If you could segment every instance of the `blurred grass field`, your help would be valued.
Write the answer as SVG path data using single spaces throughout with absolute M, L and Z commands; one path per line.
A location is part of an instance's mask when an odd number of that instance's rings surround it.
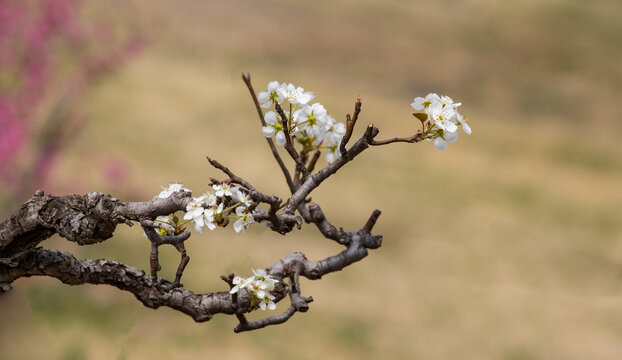
M 150 45 L 125 67 L 95 88 L 82 108 L 90 123 L 69 146 L 53 176 L 52 191 L 57 194 L 102 191 L 126 200 L 145 200 L 170 181 L 181 181 L 196 192 L 206 189 L 209 177 L 223 177 L 204 160 L 209 154 L 267 193 L 287 196 L 285 185 L 263 139 L 255 110 L 239 74 L 249 71 L 258 92 L 271 80 L 288 81 L 312 91 L 333 116 L 342 122 L 359 94 L 363 102 L 358 133 L 370 122 L 380 128 L 379 138 L 409 135 L 418 128 L 409 105 L 413 98 L 432 92 L 451 95 L 471 121 L 473 132 L 441 153 L 428 144 L 400 144 L 368 150 L 312 194 L 333 223 L 348 230 L 359 229 L 375 207 L 384 211 L 374 231 L 385 236 L 383 246 L 359 263 L 319 281 L 304 281 L 302 292 L 315 298 L 308 313 L 297 315 L 285 324 L 246 334 L 234 334 L 235 319 L 221 315 L 202 325 L 167 308 L 154 311 L 142 307 L 131 295 L 103 286 L 69 287 L 49 278 L 17 280 L 14 291 L 0 297 L 0 348 L 7 359 L 236 359 L 245 358 L 268 359 L 618 359 L 622 357 L 622 132 L 619 116 L 622 110 L 622 3 L 611 0 L 436 1 L 432 2 L 349 0 L 306 2 L 237 0 L 224 2 L 154 0 L 149 2 L 100 2 L 94 11 L 108 12 L 149 29 Z M 233 271 L 242 275 L 294 251 L 303 251 L 313 260 L 341 250 L 309 226 L 284 238 L 256 225 L 243 236 L 227 228 L 191 238 L 188 244 L 191 259 L 182 282 L 198 293 L 226 289 L 219 276 Z M 149 247 L 138 228 L 120 227 L 115 238 L 97 246 L 79 247 L 54 238 L 43 245 L 69 250 L 84 258 L 111 258 L 148 270 Z M 110 183 L 104 173 L 110 158 L 124 162 L 127 174 L 122 183 Z M 164 250 L 163 274 L 172 277 L 179 258 L 173 250 Z

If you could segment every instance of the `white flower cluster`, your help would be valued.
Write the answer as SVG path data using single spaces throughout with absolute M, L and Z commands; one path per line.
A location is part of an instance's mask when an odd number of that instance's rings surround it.
M 259 306 L 260 309 L 265 311 L 266 307 L 271 310 L 276 310 L 276 304 L 274 303 L 275 297 L 269 293 L 275 288 L 275 284 L 279 281 L 267 274 L 265 270 L 261 269 L 251 269 L 254 275 L 249 278 L 245 278 L 237 276 L 233 280 L 234 287 L 230 291 L 231 294 L 236 293 L 242 289 L 246 290 L 250 297 L 251 303 L 251 307 Z
M 163 191 L 161 191 L 157 197 L 161 199 L 167 198 L 171 196 L 174 192 L 183 191 L 191 192 L 190 191 L 190 190 L 186 188 L 183 187 L 183 184 L 179 183 L 172 183 L 167 187 L 161 187 Z
M 249 209 L 253 203 L 249 196 L 238 187 L 225 182 L 212 185 L 213 193 L 208 192 L 198 197 L 193 197 L 191 202 L 186 207 L 186 212 L 183 217 L 184 221 L 180 221 L 174 214 L 159 217 L 155 220 L 163 225 L 163 229 L 159 229 L 162 235 L 179 233 L 183 230 L 182 226 L 188 223 L 192 223 L 196 232 L 201 234 L 204 226 L 213 231 L 217 225 L 226 226 L 227 221 L 235 220 L 233 226 L 235 231 L 244 233 L 246 228 L 255 221 Z M 168 197 L 178 191 L 191 191 L 178 183 L 171 183 L 167 188 L 163 187 L 163 191 L 156 197 L 163 199 Z
M 267 91 L 258 93 L 258 99 L 262 104 L 262 108 L 269 108 L 275 104 L 284 105 L 286 100 L 289 104 L 290 111 L 284 111 L 290 135 L 294 136 L 297 141 L 305 147 L 306 152 L 318 149 L 326 149 L 326 163 L 332 163 L 340 154 L 337 149 L 346 131 L 345 124 L 334 121 L 336 120 L 328 115 L 324 106 L 319 103 L 308 104 L 314 97 L 313 92 L 305 92 L 303 88 L 289 84 L 273 81 L 268 84 Z M 263 116 L 268 125 L 261 129 L 266 138 L 274 137 L 277 145 L 284 145 L 286 141 L 282 120 L 276 112 L 270 110 Z
M 454 103 L 450 97 L 446 96 L 440 96 L 435 93 L 430 93 L 425 98 L 421 97 L 417 97 L 411 105 L 416 111 L 422 111 L 426 115 L 423 119 L 417 116 L 424 124 L 429 120 L 427 129 L 425 129 L 424 138 L 430 141 L 434 141 L 434 148 L 438 150 L 444 150 L 447 146 L 447 142 L 453 142 L 457 141 L 458 135 L 457 130 L 460 125 L 463 131 L 470 135 L 471 129 L 469 124 L 457 110 L 461 103 Z

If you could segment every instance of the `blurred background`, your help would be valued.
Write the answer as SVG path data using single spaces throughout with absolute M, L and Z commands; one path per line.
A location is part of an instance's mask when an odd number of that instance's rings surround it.
M 287 197 L 286 185 L 264 141 L 254 107 L 239 74 L 250 71 L 256 91 L 263 91 L 270 80 L 289 81 L 312 92 L 334 118 L 342 122 L 360 94 L 363 104 L 357 136 L 369 122 L 380 128 L 379 138 L 411 135 L 419 127 L 410 107 L 413 98 L 437 91 L 463 103 L 460 111 L 470 119 L 473 135 L 464 135 L 445 151 L 435 151 L 430 143 L 392 145 L 368 150 L 313 193 L 331 222 L 348 230 L 359 229 L 375 207 L 384 211 L 374 231 L 385 236 L 383 246 L 359 263 L 319 281 L 303 281 L 302 295 L 315 297 L 310 309 L 282 325 L 234 335 L 235 318 L 221 315 L 202 325 L 171 309 L 147 310 L 129 294 L 107 286 L 68 286 L 49 278 L 21 279 L 0 300 L 0 350 L 6 359 L 234 359 L 245 358 L 268 359 L 618 359 L 622 357 L 622 125 L 618 117 L 622 109 L 622 2 L 611 0 L 524 0 L 511 2 L 486 0 L 397 1 L 345 0 L 298 2 L 281 0 L 173 1 L 0 0 L 0 214 L 5 218 L 38 188 L 57 195 L 101 191 L 131 202 L 149 199 L 170 181 L 180 181 L 196 192 L 206 191 L 209 177 L 223 178 L 204 159 L 209 154 L 265 192 Z M 231 272 L 244 275 L 296 250 L 315 260 L 341 251 L 309 225 L 283 238 L 258 225 L 239 236 L 229 228 L 192 237 L 187 244 L 191 258 L 182 282 L 197 293 L 227 289 L 218 276 Z M 70 251 L 80 258 L 109 258 L 148 270 L 149 247 L 139 228 L 119 227 L 113 240 L 83 248 L 54 237 L 42 245 Z M 162 275 L 173 278 L 179 254 L 164 248 Z

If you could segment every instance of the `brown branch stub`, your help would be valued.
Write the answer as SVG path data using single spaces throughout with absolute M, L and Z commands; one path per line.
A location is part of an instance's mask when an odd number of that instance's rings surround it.
M 377 209 L 373 211 L 368 220 L 364 226 L 362 230 L 366 231 L 367 233 L 371 233 L 372 230 L 381 213 L 381 211 Z
M 352 118 L 348 113 L 346 119 L 346 132 L 340 144 L 339 148 L 342 156 L 346 156 L 347 154 L 346 146 L 351 137 L 353 131 L 359 115 L 361 110 L 362 103 L 360 97 L 357 97 L 355 104 L 354 114 Z

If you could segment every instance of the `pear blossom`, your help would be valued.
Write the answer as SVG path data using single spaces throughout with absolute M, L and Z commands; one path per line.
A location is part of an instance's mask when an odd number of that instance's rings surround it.
M 247 212 L 246 211 L 245 213 L 246 209 L 244 206 L 238 206 L 236 209 L 236 214 L 238 218 L 233 225 L 236 233 L 242 232 L 244 233 L 246 228 L 252 223 L 254 222 L 253 215 Z
M 421 97 L 414 98 L 414 102 L 410 105 L 416 110 L 418 111 L 425 110 L 427 114 L 427 112 L 430 106 L 434 103 L 442 103 L 441 97 L 440 97 L 435 93 L 429 93 L 425 98 Z
M 233 194 L 231 186 L 229 183 L 223 182 L 225 183 L 219 184 L 215 184 L 212 186 L 215 191 L 215 196 L 219 197 L 230 196 Z
M 160 187 L 164 190 L 158 194 L 158 198 L 163 199 L 170 197 L 174 192 L 182 191 L 186 191 L 190 192 L 190 190 L 186 188 L 183 187 L 183 184 L 179 183 L 170 183 L 168 187 Z
M 433 140 L 434 142 L 434 148 L 437 150 L 445 150 L 447 146 L 447 142 L 441 137 L 438 137 Z
M 207 226 L 209 230 L 214 230 L 216 227 L 214 215 L 214 210 L 212 209 L 205 209 L 204 214 L 203 212 L 205 226 Z
M 236 276 L 233 280 L 232 282 L 235 286 L 231 289 L 229 293 L 232 294 L 236 293 L 241 289 L 246 288 L 254 279 L 255 278 L 251 278 L 245 279 L 239 276 Z
M 340 122 L 335 122 L 335 119 L 328 115 L 326 116 L 327 124 L 327 131 L 325 136 L 324 143 L 330 146 L 335 145 L 339 145 L 342 139 L 346 132 L 346 128 L 344 124 Z
M 305 106 L 294 113 L 294 119 L 296 124 L 306 124 L 305 131 L 309 137 L 323 138 L 324 135 L 327 129 L 326 109 L 319 103 L 315 103 L 310 106 Z
M 450 143 L 453 143 L 457 141 L 458 137 L 458 133 L 456 132 L 444 132 L 444 136 L 446 141 Z
M 268 84 L 267 91 L 259 93 L 257 97 L 258 101 L 262 103 L 261 107 L 268 108 L 272 106 L 274 102 L 278 100 L 279 94 L 278 96 L 277 90 L 281 87 L 286 87 L 285 83 L 279 85 L 279 81 L 272 81 Z
M 446 96 L 441 96 L 440 100 L 444 107 L 451 107 L 456 108 L 462 104 L 460 103 L 454 103 L 452 99 L 450 97 Z
M 435 123 L 436 127 L 450 132 L 454 132 L 457 130 L 457 126 L 452 120 L 455 118 L 456 114 L 455 108 L 451 106 L 445 106 L 441 103 L 436 102 L 431 104 L 429 109 L 431 117 Z
M 416 111 L 424 111 L 428 116 L 428 118 L 417 117 L 424 122 L 423 136 L 426 140 L 434 142 L 434 148 L 438 150 L 442 150 L 446 149 L 448 143 L 457 142 L 458 136 L 457 132 L 459 125 L 465 133 L 471 135 L 471 127 L 457 109 L 462 104 L 447 96 L 440 96 L 435 93 L 430 93 L 425 98 L 421 97 L 416 97 L 411 105 Z
M 282 103 L 285 99 L 291 104 L 305 105 L 314 98 L 313 92 L 305 92 L 302 87 L 296 87 L 291 83 L 286 85 L 282 84 L 276 91 L 278 95 L 277 102 Z
M 253 269 L 253 273 L 254 275 L 249 278 L 235 277 L 232 282 L 234 285 L 230 291 L 230 294 L 238 293 L 242 289 L 246 290 L 250 298 L 252 307 L 258 306 L 262 310 L 266 311 L 266 307 L 271 310 L 276 310 L 276 305 L 273 301 L 277 298 L 273 295 L 269 293 L 275 289 L 275 285 L 278 281 L 267 274 L 265 270 L 261 269 Z
M 199 198 L 194 198 L 191 202 L 190 201 L 186 207 L 186 214 L 184 215 L 184 219 L 188 220 L 202 215 L 204 211 L 204 207 L 203 206 L 205 198 L 204 196 L 200 196 Z
M 277 119 L 277 114 L 273 111 L 268 111 L 264 116 L 265 122 L 270 125 L 262 127 L 263 134 L 266 138 L 270 138 L 276 135 L 276 142 L 279 146 L 285 144 L 286 140 L 284 132 L 282 123 Z
M 259 304 L 261 310 L 264 311 L 266 310 L 266 305 L 270 310 L 274 310 L 276 309 L 276 305 L 274 302 L 275 298 L 276 297 L 270 294 L 267 294 L 262 300 Z
M 244 193 L 240 189 L 236 187 L 233 192 L 233 199 L 244 206 L 248 207 L 252 204 L 252 200 L 251 200 L 249 195 Z
M 456 117 L 458 126 L 459 125 L 461 125 L 462 129 L 466 134 L 470 135 L 472 131 L 470 125 L 465 121 L 463 117 L 460 113 L 456 111 Z
M 273 278 L 263 269 L 252 269 L 252 271 L 255 277 L 262 282 L 261 288 L 270 291 L 274 290 L 275 286 L 275 284 L 279 282 L 279 281 Z
M 205 210 L 203 206 L 204 201 L 204 197 L 202 196 L 198 198 L 193 198 L 193 200 L 187 205 L 186 209 L 186 213 L 183 218 L 186 220 L 191 220 L 194 225 L 195 231 L 200 234 L 202 233 L 202 227 L 205 226 L 205 221 L 204 212 Z
M 208 207 L 210 207 L 216 204 L 217 202 L 217 197 L 215 194 L 211 193 L 206 193 L 203 195 L 205 198 L 205 202 Z

